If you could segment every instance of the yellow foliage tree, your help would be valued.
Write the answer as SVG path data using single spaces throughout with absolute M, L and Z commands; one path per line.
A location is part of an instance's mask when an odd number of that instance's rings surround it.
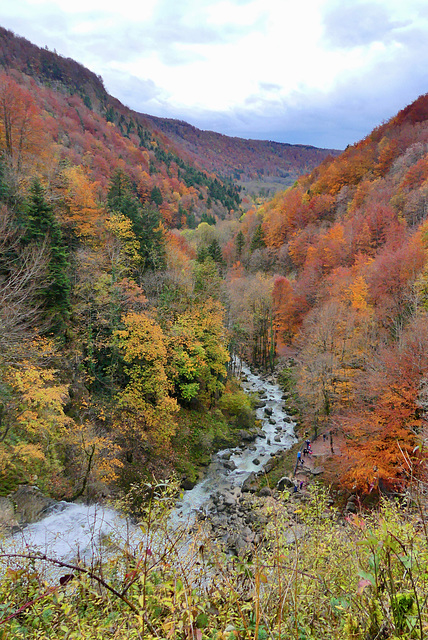
M 126 328 L 115 332 L 116 339 L 123 356 L 128 382 L 124 390 L 118 394 L 118 411 L 115 424 L 116 430 L 128 441 L 136 436 L 148 446 L 156 451 L 168 446 L 176 428 L 174 415 L 178 408 L 176 400 L 170 396 L 172 385 L 168 379 L 166 371 L 167 361 L 167 353 L 166 338 L 161 328 L 154 320 L 144 313 L 128 313 L 122 320 Z

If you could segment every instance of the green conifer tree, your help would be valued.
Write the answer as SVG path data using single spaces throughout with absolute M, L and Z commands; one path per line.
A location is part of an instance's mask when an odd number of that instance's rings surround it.
M 41 292 L 43 306 L 45 313 L 45 317 L 49 322 L 49 331 L 56 333 L 63 331 L 70 312 L 70 298 L 71 286 L 68 272 L 69 268 L 68 252 L 63 239 L 61 229 L 52 208 L 46 200 L 43 188 L 39 180 L 35 179 L 31 186 L 29 196 L 24 208 L 24 243 L 35 243 L 40 246 L 47 242 L 49 253 L 49 259 L 47 272 L 48 282 Z

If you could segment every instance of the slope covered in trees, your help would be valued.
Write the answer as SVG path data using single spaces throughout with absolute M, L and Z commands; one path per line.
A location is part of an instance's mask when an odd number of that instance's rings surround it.
M 236 347 L 244 356 L 260 363 L 268 363 L 274 346 L 281 352 L 292 355 L 296 361 L 297 390 L 306 426 L 316 433 L 333 430 L 345 434 L 345 447 L 334 478 L 351 487 L 367 493 L 375 488 L 402 488 L 413 474 L 423 466 L 426 425 L 426 400 L 428 337 L 427 292 L 428 96 L 422 97 L 337 158 L 326 160 L 311 173 L 300 178 L 294 186 L 258 209 L 247 213 L 223 247 L 223 255 L 229 265 L 229 287 L 232 303 Z M 242 304 L 243 296 L 252 297 L 246 305 Z
M 121 133 L 151 151 L 151 142 L 155 142 L 156 159 L 152 163 L 165 162 L 168 167 L 179 159 L 190 165 L 193 171 L 179 163 L 179 171 L 186 185 L 198 188 L 204 183 L 203 173 L 207 172 L 227 179 L 240 180 L 245 185 L 252 180 L 267 193 L 270 187 L 276 189 L 281 185 L 292 185 L 298 176 L 309 171 L 321 162 L 330 153 L 336 155 L 338 151 L 322 149 L 304 145 L 293 145 L 264 141 L 233 138 L 208 131 L 202 131 L 182 121 L 155 117 L 148 114 L 140 114 L 125 107 L 116 99 L 107 93 L 101 78 L 73 60 L 59 55 L 55 52 L 39 48 L 28 41 L 0 27 L 0 65 L 6 70 L 13 69 L 35 78 L 46 85 L 81 97 L 85 105 L 115 124 Z M 228 202 L 222 202 L 226 208 L 236 208 L 236 203 L 228 207 Z M 215 199 L 215 189 L 211 189 L 210 197 Z
M 307 145 L 294 145 L 261 140 L 247 140 L 239 138 L 226 136 L 212 131 L 202 131 L 182 121 L 145 116 L 161 131 L 187 152 L 207 170 L 241 181 L 244 185 L 252 181 L 257 181 L 262 185 L 277 180 L 278 184 L 289 186 L 301 175 L 308 172 L 323 161 L 327 155 L 337 156 L 339 151 L 322 149 Z
M 216 442 L 229 442 L 240 411 L 248 414 L 248 403 L 242 398 L 234 410 L 221 412 L 222 395 L 235 393 L 226 383 L 228 356 L 221 282 L 212 257 L 199 264 L 173 227 L 184 225 L 198 212 L 214 223 L 214 210 L 221 216 L 236 202 L 236 190 L 162 148 L 150 134 L 147 150 L 138 137 L 93 112 L 80 98 L 39 84 L 32 78 L 14 71 L 0 74 L 0 342 L 0 491 L 4 495 L 20 483 L 35 482 L 51 495 L 73 498 L 125 487 L 155 470 L 159 477 L 176 469 L 190 478 Z M 186 176 L 198 186 L 186 185 Z

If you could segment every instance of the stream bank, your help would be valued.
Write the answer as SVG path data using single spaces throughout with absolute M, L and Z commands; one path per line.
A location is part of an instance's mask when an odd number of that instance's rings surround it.
M 258 394 L 257 410 L 258 429 L 250 431 L 242 430 L 240 446 L 222 450 L 213 455 L 203 479 L 192 488 L 184 492 L 171 517 L 172 526 L 186 526 L 190 532 L 203 525 L 211 538 L 219 541 L 227 552 L 239 555 L 248 552 L 263 539 L 263 529 L 266 524 L 266 506 L 276 503 L 289 504 L 290 526 L 298 523 L 293 515 L 293 503 L 307 499 L 304 491 L 293 493 L 294 481 L 291 473 L 283 474 L 273 485 L 272 477 L 284 468 L 284 462 L 290 458 L 290 452 L 297 443 L 295 432 L 296 420 L 290 416 L 290 397 L 277 385 L 274 375 L 256 374 L 243 364 L 242 384 L 247 394 Z M 37 516 L 24 516 L 29 506 L 17 508 L 16 513 L 20 515 L 16 524 L 23 526 L 27 522 L 38 520 L 37 526 L 28 528 L 27 535 L 33 528 L 35 538 L 52 546 L 56 526 L 64 539 L 64 546 L 74 551 L 81 545 L 86 548 L 86 538 L 79 537 L 84 530 L 91 541 L 92 510 L 102 519 L 102 526 L 95 537 L 102 538 L 108 536 L 109 526 L 120 528 L 114 510 L 97 505 L 69 505 L 63 502 L 53 506 L 49 501 L 45 504 L 41 501 Z M 41 498 L 34 489 L 34 503 L 39 504 Z M 70 541 L 64 529 L 65 522 L 70 528 Z M 23 491 L 31 504 L 31 490 Z M 49 534 L 43 530 L 44 523 L 49 524 Z M 78 529 L 77 539 L 72 531 L 73 526 Z

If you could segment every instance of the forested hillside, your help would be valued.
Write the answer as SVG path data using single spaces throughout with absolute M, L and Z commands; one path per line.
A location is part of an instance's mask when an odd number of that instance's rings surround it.
M 85 114 L 83 120 L 77 116 L 76 123 L 85 131 L 97 134 L 97 127 L 93 124 L 87 127 L 87 119 L 92 120 L 87 108 L 115 125 L 121 135 L 128 138 L 135 146 L 146 148 L 149 154 L 152 171 L 160 170 L 166 178 L 176 177 L 188 187 L 193 187 L 204 196 L 204 202 L 198 202 L 206 209 L 211 209 L 212 202 L 223 205 L 220 209 L 209 212 L 224 217 L 225 210 L 236 209 L 239 202 L 236 189 L 231 187 L 230 180 L 239 181 L 242 187 L 251 194 L 274 192 L 283 186 L 289 186 L 301 175 L 311 170 L 330 154 L 337 155 L 338 151 L 322 149 L 305 145 L 291 145 L 266 141 L 232 138 L 209 131 L 202 131 L 182 121 L 161 118 L 135 112 L 129 109 L 107 93 L 102 79 L 75 61 L 48 50 L 37 47 L 27 40 L 0 27 L 0 65 L 6 70 L 17 70 L 50 87 L 75 97 L 74 102 L 69 103 L 72 109 Z M 184 201 L 182 215 L 193 207 L 198 221 L 201 207 Z M 212 184 L 213 174 L 227 180 L 226 185 Z M 86 109 L 76 101 L 77 96 L 81 98 Z M 177 186 L 171 185 L 169 190 L 174 191 Z M 173 223 L 181 223 L 178 217 Z
M 267 193 L 274 183 L 277 189 L 292 185 L 298 177 L 310 171 L 329 155 L 336 156 L 339 152 L 335 150 L 321 149 L 307 145 L 293 145 L 261 140 L 248 140 L 226 136 L 210 131 L 202 131 L 182 121 L 145 116 L 160 130 L 187 152 L 207 170 L 237 180 L 248 189 L 254 183 Z
M 95 495 L 125 486 L 155 470 L 160 478 L 175 469 L 189 477 L 217 443 L 227 442 L 233 417 L 220 411 L 215 421 L 212 414 L 225 389 L 228 352 L 219 278 L 213 262 L 195 263 L 192 252 L 185 253 L 181 237 L 169 229 L 207 218 L 211 223 L 237 206 L 239 199 L 236 189 L 201 171 L 160 146 L 159 141 L 135 124 L 136 133 L 127 132 L 85 105 L 80 96 L 44 86 L 34 79 L 11 70 L 0 75 L 0 167 L 1 387 L 0 482 L 3 495 L 21 483 L 35 482 L 52 496 L 70 498 Z M 240 409 L 249 412 L 245 401 L 239 402 Z
M 402 488 L 414 473 L 424 473 L 428 359 L 427 271 L 428 225 L 428 97 L 423 96 L 335 159 L 326 160 L 310 174 L 300 178 L 295 186 L 242 218 L 239 230 L 223 248 L 223 254 L 229 265 L 229 287 L 237 336 L 247 336 L 242 347 L 247 358 L 251 354 L 255 362 L 268 363 L 274 343 L 279 353 L 292 355 L 297 363 L 294 374 L 303 417 L 308 428 L 317 433 L 333 430 L 345 436 L 344 454 L 336 464 L 332 480 L 365 493 L 375 488 Z M 247 308 L 243 308 L 242 297 L 248 298 Z

